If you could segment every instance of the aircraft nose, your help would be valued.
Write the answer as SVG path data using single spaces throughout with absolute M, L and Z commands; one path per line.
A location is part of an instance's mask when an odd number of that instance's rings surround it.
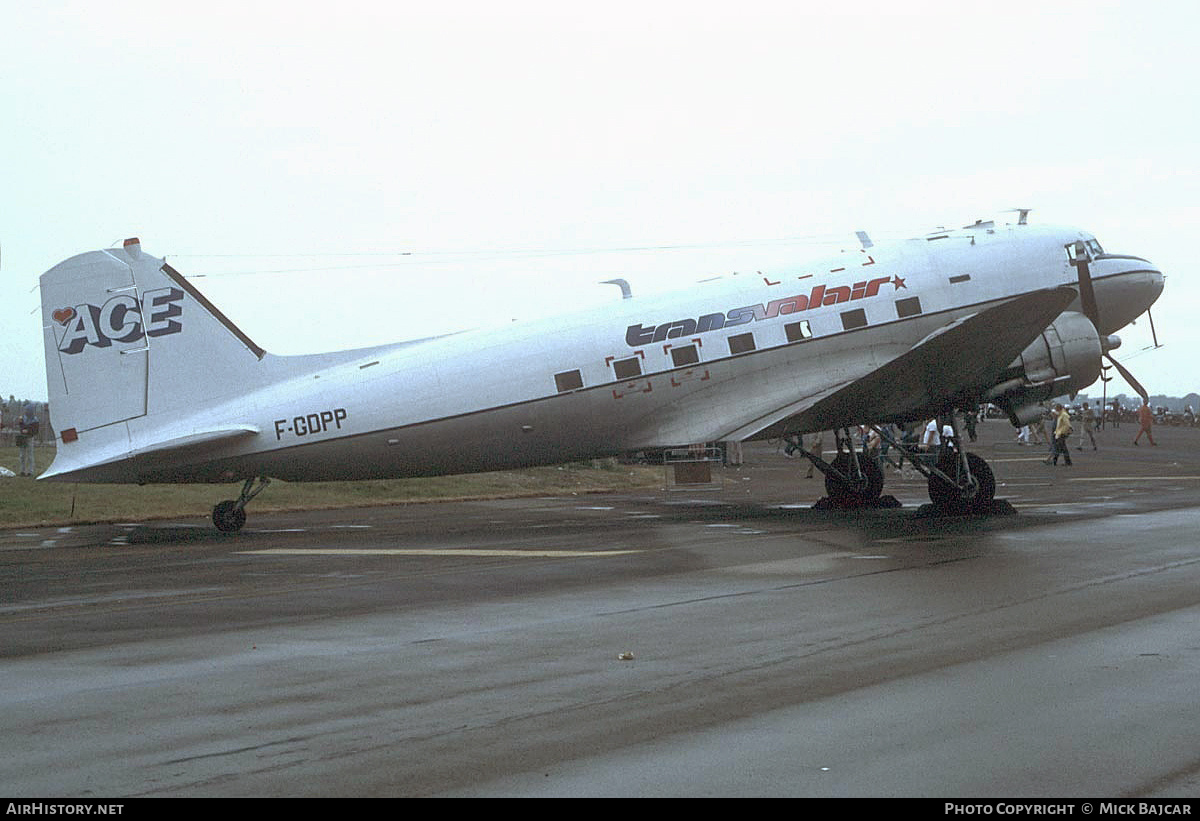
M 1157 300 L 1158 296 L 1162 293 L 1165 287 L 1165 276 L 1159 268 L 1153 267 L 1149 272 L 1151 275 L 1151 284 L 1154 291 L 1153 300 Z
M 1098 259 L 1093 271 L 1103 333 L 1113 333 L 1131 322 L 1151 307 L 1164 291 L 1165 277 L 1158 265 L 1139 257 L 1107 255 Z
M 1161 295 L 1165 287 L 1165 277 L 1160 268 L 1147 260 L 1140 260 L 1144 265 L 1129 273 L 1146 309 L 1150 307 Z

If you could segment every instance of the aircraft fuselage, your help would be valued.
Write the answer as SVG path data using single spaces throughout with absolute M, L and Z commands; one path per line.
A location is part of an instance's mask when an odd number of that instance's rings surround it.
M 48 478 L 109 482 L 227 481 L 262 475 L 291 480 L 382 478 L 504 469 L 678 445 L 775 435 L 787 424 L 804 433 L 804 408 L 840 387 L 853 384 L 951 324 L 1023 294 L 1077 284 L 1079 275 L 1063 249 L 1074 241 L 1095 239 L 1079 230 L 1022 225 L 979 226 L 858 250 L 761 274 L 731 276 L 671 294 L 629 299 L 586 311 L 377 348 L 303 357 L 279 357 L 263 352 L 197 295 L 154 280 L 160 261 L 139 253 L 103 252 L 129 266 L 142 297 L 103 310 L 111 301 L 64 286 L 44 306 L 54 426 L 64 436 Z M 1109 335 L 1146 310 L 1162 290 L 1163 275 L 1144 259 L 1098 254 L 1091 269 L 1103 325 L 1098 332 Z M 121 332 L 143 371 L 118 373 L 124 393 L 144 390 L 144 395 L 118 401 L 107 420 L 68 400 L 83 378 L 73 369 L 89 356 L 99 363 L 115 351 L 66 315 L 94 305 L 97 328 Z M 190 344 L 200 357 L 210 348 L 193 317 L 201 311 L 217 315 L 203 330 L 217 342 L 210 361 L 200 365 L 171 352 L 168 346 Z M 847 407 L 844 425 L 877 421 L 893 412 L 884 407 Z M 133 339 L 140 313 L 151 332 Z

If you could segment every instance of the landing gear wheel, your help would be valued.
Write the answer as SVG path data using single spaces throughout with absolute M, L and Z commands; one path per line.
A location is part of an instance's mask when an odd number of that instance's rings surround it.
M 994 499 L 995 491 L 995 480 L 992 471 L 985 460 L 973 453 L 968 453 L 966 456 L 972 480 L 970 484 L 961 487 L 948 482 L 936 474 L 930 475 L 928 479 L 928 490 L 931 501 L 937 507 L 965 512 L 979 512 L 987 509 Z M 959 472 L 958 455 L 948 451 L 940 455 L 937 466 L 940 471 L 950 477 L 956 477 Z
M 246 514 L 244 508 L 239 506 L 237 502 L 230 500 L 219 502 L 213 509 L 212 520 L 217 529 L 223 532 L 230 533 L 239 531 L 246 522 Z
M 218 503 L 213 509 L 212 520 L 217 529 L 223 532 L 230 533 L 236 532 L 242 528 L 246 520 L 245 506 L 267 486 L 271 480 L 267 477 L 259 477 L 255 486 L 256 478 L 252 476 L 244 481 L 238 500 L 228 500 Z
M 874 504 L 880 496 L 884 483 L 884 475 L 875 460 L 859 455 L 857 460 L 862 474 L 857 480 L 852 478 L 844 482 L 828 472 L 825 477 L 826 491 L 831 503 L 839 507 L 858 507 Z M 854 472 L 849 453 L 839 453 L 832 463 L 832 468 L 844 476 L 853 477 Z

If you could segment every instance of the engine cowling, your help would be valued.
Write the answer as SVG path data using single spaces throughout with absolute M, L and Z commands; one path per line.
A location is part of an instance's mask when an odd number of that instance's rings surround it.
M 1021 354 L 1009 367 L 1006 379 L 991 389 L 985 397 L 1005 410 L 1013 424 L 1019 426 L 1034 420 L 1042 412 L 1039 403 L 1064 394 L 1073 394 L 1093 383 L 1100 376 L 1103 348 L 1101 339 L 1093 323 L 1079 312 L 1063 312 Z

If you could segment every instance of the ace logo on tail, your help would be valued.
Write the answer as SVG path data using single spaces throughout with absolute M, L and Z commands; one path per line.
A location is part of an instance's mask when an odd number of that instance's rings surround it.
M 134 296 L 127 294 L 113 296 L 100 306 L 85 303 L 74 307 L 67 306 L 55 309 L 51 313 L 52 320 L 64 329 L 57 343 L 58 350 L 66 354 L 78 354 L 88 345 L 100 348 L 110 347 L 114 342 L 129 343 L 147 337 L 157 337 L 178 333 L 183 329 L 182 321 L 184 290 L 169 287 L 144 292 L 140 305 Z

